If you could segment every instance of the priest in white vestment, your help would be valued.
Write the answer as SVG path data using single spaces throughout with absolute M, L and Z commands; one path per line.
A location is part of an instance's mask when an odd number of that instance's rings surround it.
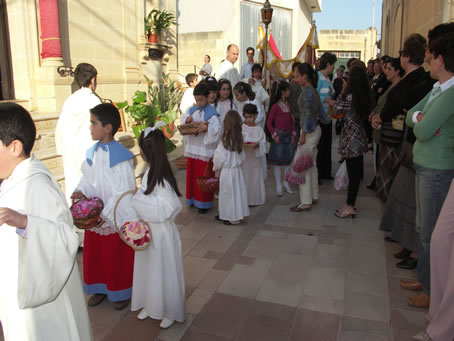
M 227 79 L 230 81 L 232 88 L 240 81 L 241 81 L 240 76 L 238 70 L 234 67 L 234 63 L 238 60 L 239 51 L 238 46 L 234 44 L 229 44 L 227 50 L 226 59 L 221 62 L 219 68 L 216 72 L 216 78 L 218 81 L 222 79 Z
M 41 162 L 30 156 L 36 132 L 32 119 L 25 109 L 14 103 L 2 103 L 0 108 L 0 178 L 4 179 L 0 187 L 0 271 L 2 275 L 0 282 L 0 320 L 6 341 L 63 341 L 89 341 L 93 338 L 82 288 L 78 267 L 75 261 L 78 248 L 78 238 L 72 227 L 72 218 L 64 196 L 58 184 L 49 171 Z

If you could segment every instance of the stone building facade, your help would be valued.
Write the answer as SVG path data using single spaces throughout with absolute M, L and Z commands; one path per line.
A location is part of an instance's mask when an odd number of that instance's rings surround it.
M 376 58 L 377 54 L 377 29 L 370 27 L 368 29 L 362 30 L 319 30 L 318 35 L 320 48 L 317 51 L 317 59 L 325 52 L 335 53 L 338 59 L 337 65 L 346 64 L 347 60 L 353 57 L 358 58 L 365 62 L 372 58 Z
M 2 45 L 0 50 L 1 100 L 13 101 L 20 104 L 30 111 L 37 127 L 37 138 L 33 152 L 46 164 L 60 182 L 64 185 L 61 157 L 56 154 L 54 136 L 55 127 L 65 99 L 78 88 L 73 77 L 66 73 L 57 71 L 68 71 L 81 62 L 86 62 L 94 65 L 98 71 L 96 92 L 102 98 L 117 102 L 129 99 L 137 89 L 145 90 L 147 86 L 144 75 L 156 81 L 161 79 L 162 71 L 177 75 L 176 26 L 171 27 L 164 37 L 165 41 L 160 45 L 152 45 L 147 42 L 144 31 L 144 18 L 152 8 L 167 9 L 176 13 L 177 0 L 131 0 L 127 1 L 89 0 L 0 0 L 0 41 Z M 138 156 L 139 151 L 132 133 L 128 131 L 115 135 Z M 149 58 L 149 48 L 155 48 L 163 51 L 163 58 Z
M 398 56 L 398 52 L 401 48 L 406 37 L 413 33 L 418 33 L 426 37 L 429 29 L 441 23 L 454 21 L 454 2 L 450 0 L 383 0 L 382 9 L 382 27 L 380 47 L 382 55 Z

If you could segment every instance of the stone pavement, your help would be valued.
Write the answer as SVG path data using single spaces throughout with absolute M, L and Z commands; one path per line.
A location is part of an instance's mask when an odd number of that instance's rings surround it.
M 251 215 L 246 222 L 236 226 L 226 226 L 214 219 L 217 211 L 213 209 L 207 215 L 199 215 L 196 209 L 185 206 L 176 221 L 181 233 L 185 269 L 187 321 L 181 325 L 177 323 L 167 330 L 160 332 L 159 321 L 148 319 L 140 322 L 136 317 L 137 312 L 115 311 L 111 303 L 103 302 L 100 306 L 89 309 L 95 340 L 109 341 L 122 340 L 134 341 L 145 340 L 223 341 L 232 340 L 263 341 L 272 340 L 345 341 L 406 341 L 426 326 L 425 310 L 407 307 L 406 300 L 412 293 L 399 288 L 399 279 L 416 277 L 414 271 L 396 269 L 392 254 L 400 249 L 398 245 L 384 242 L 383 235 L 378 229 L 383 207 L 373 192 L 365 188 L 372 178 L 372 162 L 369 154 L 366 158 L 365 179 L 361 185 L 357 202 L 358 212 L 355 219 L 339 219 L 334 216 L 334 209 L 342 206 L 346 199 L 346 191 L 335 191 L 331 180 L 325 180 L 320 187 L 320 201 L 310 212 L 290 213 L 289 208 L 299 202 L 297 187 L 293 186 L 295 193 L 276 197 L 271 170 L 266 182 L 267 200 L 265 205 L 251 209 Z M 185 188 L 185 171 L 175 172 L 181 191 Z M 337 168 L 336 142 L 333 142 L 333 174 Z M 81 253 L 77 258 L 82 269 Z

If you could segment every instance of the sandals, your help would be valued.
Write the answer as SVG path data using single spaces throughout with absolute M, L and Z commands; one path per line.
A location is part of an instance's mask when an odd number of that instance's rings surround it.
M 290 211 L 295 212 L 299 212 L 308 211 L 312 209 L 312 205 L 305 204 L 303 205 L 297 205 L 290 208 Z
M 351 216 L 353 220 L 354 217 L 355 219 L 356 213 L 356 208 L 349 206 L 345 206 L 341 209 L 336 209 L 335 213 L 334 213 L 336 217 L 341 218 L 346 218 Z

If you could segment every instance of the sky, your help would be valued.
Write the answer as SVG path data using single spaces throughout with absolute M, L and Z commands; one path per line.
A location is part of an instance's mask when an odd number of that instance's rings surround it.
M 361 30 L 372 26 L 373 8 L 373 0 L 321 0 L 322 4 L 322 13 L 314 13 L 313 18 L 316 22 L 317 29 L 346 29 Z M 377 28 L 379 35 L 381 31 L 381 22 L 382 0 L 375 0 L 375 17 L 374 26 Z

